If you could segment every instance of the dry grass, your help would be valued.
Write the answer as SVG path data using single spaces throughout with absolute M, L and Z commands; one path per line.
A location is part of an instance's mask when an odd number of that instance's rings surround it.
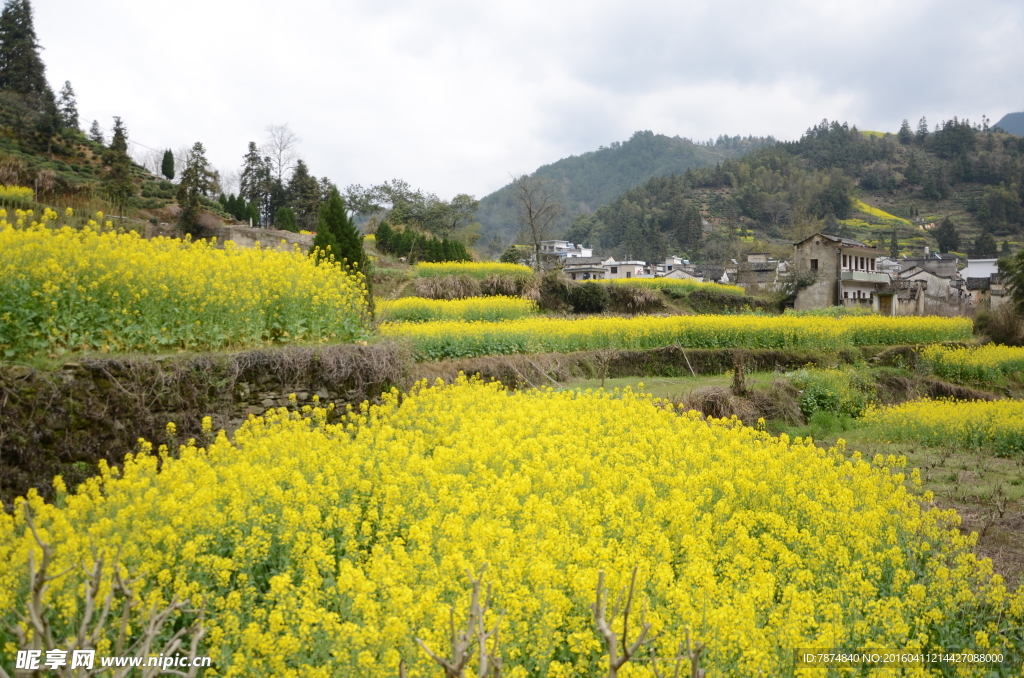
M 432 277 L 419 277 L 414 280 L 416 296 L 432 299 L 451 300 L 477 296 L 481 296 L 481 285 L 477 279 L 468 275 L 458 275 L 454 276 Z

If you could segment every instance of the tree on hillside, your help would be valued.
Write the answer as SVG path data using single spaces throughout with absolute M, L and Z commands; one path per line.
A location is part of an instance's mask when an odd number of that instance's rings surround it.
M 1004 282 L 1009 290 L 1018 314 L 1024 315 L 1024 247 L 1014 255 L 1006 255 L 998 261 L 998 268 L 1004 278 Z
M 106 168 L 101 181 L 107 198 L 112 203 L 119 214 L 123 215 L 129 200 L 135 194 L 136 190 L 132 169 L 132 161 L 127 152 L 127 131 L 121 118 L 115 115 L 113 137 L 110 145 L 103 155 L 103 162 Z
M 317 178 L 311 175 L 304 161 L 299 158 L 293 171 L 286 190 L 288 209 L 292 212 L 299 230 L 315 230 L 321 205 L 324 201 L 320 183 Z M 280 213 L 281 207 L 275 213 Z
M 950 218 L 946 217 L 939 224 L 932 233 L 936 239 L 939 251 L 945 253 L 959 251 L 961 246 L 961 239 L 958 231 Z
M 93 120 L 88 133 L 88 138 L 94 142 L 105 146 L 105 138 L 102 129 L 97 120 Z
M 534 268 L 540 270 L 540 242 L 548 237 L 553 223 L 562 210 L 562 205 L 555 200 L 552 186 L 544 179 L 524 174 L 513 178 L 512 184 L 519 210 L 520 238 L 534 249 Z
M 918 124 L 916 135 L 916 141 L 919 143 L 923 143 L 926 139 L 929 133 L 928 123 L 927 122 L 926 117 L 922 116 Z
M 904 145 L 911 143 L 914 139 L 914 135 L 910 127 L 907 119 L 904 119 L 897 135 L 899 142 Z
M 0 14 L 0 90 L 7 90 L 21 95 L 42 94 L 48 87 L 45 76 L 45 67 L 39 54 L 40 47 L 34 30 L 32 11 L 29 0 L 8 0 Z
M 268 139 L 261 149 L 263 155 L 269 159 L 273 177 L 279 182 L 283 183 L 285 175 L 292 170 L 299 157 L 297 147 L 300 139 L 286 124 L 280 125 L 271 124 L 267 127 Z
M 200 230 L 199 219 L 202 209 L 201 198 L 207 196 L 214 187 L 214 174 L 210 169 L 209 164 L 205 157 L 205 150 L 201 142 L 196 142 L 187 154 L 177 194 L 178 205 L 181 209 L 178 220 L 178 225 L 184 233 L 194 236 L 198 235 Z
M 998 254 L 998 245 L 994 237 L 989 233 L 982 233 L 975 241 L 970 252 L 971 256 L 977 258 L 995 258 Z
M 269 212 L 272 201 L 272 188 L 271 163 L 269 158 L 261 154 L 260 150 L 254 142 L 249 142 L 248 150 L 243 159 L 243 165 L 239 179 L 239 195 L 249 204 L 255 207 L 260 218 L 254 219 L 254 223 L 269 222 L 272 216 Z
M 469 194 L 458 194 L 450 201 L 446 201 L 435 198 L 428 206 L 428 213 L 424 225 L 427 230 L 442 238 L 452 238 L 457 232 L 474 223 L 474 216 L 479 206 L 479 201 Z
M 696 206 L 683 198 L 682 194 L 676 194 L 672 200 L 670 208 L 670 216 L 671 226 L 679 243 L 688 248 L 698 243 L 702 236 L 702 219 Z
M 79 116 L 75 94 L 71 85 L 70 81 L 65 81 L 63 88 L 61 90 L 59 99 L 57 105 L 61 118 L 63 127 L 74 130 L 79 130 Z
M 889 256 L 894 259 L 899 256 L 899 244 L 897 232 L 894 228 L 891 238 L 889 248 Z
M 278 229 L 297 233 L 300 230 L 298 226 L 295 213 L 290 207 L 282 206 L 276 210 L 274 218 L 274 226 Z
M 361 271 L 365 269 L 366 258 L 363 248 L 363 239 L 353 222 L 338 191 L 334 190 L 327 201 L 320 209 L 317 229 L 311 254 L 319 260 L 332 256 L 335 260 Z
M 175 175 L 175 167 L 174 156 L 171 150 L 167 148 L 163 155 L 161 165 L 161 174 L 168 180 L 172 180 Z

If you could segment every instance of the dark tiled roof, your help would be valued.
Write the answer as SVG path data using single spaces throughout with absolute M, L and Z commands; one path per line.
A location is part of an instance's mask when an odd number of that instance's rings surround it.
M 982 278 L 967 277 L 966 282 L 966 290 L 986 290 L 990 289 L 990 278 L 986 277 Z
M 745 262 L 738 265 L 738 270 L 741 272 L 753 271 L 760 272 L 772 272 L 776 271 L 778 266 L 777 262 Z

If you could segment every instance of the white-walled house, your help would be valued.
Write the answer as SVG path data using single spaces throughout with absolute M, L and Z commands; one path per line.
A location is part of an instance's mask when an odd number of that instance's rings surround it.
M 649 275 L 649 267 L 647 267 L 646 262 L 634 260 L 622 261 L 616 261 L 613 257 L 602 262 L 605 272 L 605 279 L 620 279 L 644 277 Z
M 568 241 L 554 240 L 547 240 L 539 242 L 540 248 L 540 253 L 565 258 L 574 258 L 589 257 L 593 256 L 593 249 L 574 244 Z

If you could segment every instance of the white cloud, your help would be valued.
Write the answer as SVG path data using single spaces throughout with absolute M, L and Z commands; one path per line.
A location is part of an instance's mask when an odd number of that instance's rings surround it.
M 396 177 L 447 197 L 464 190 L 481 196 L 504 184 L 510 175 L 621 139 L 638 129 L 702 139 L 725 133 L 793 138 L 822 118 L 846 120 L 862 128 L 896 130 L 902 118 L 993 117 L 1024 108 L 1020 63 L 1024 63 L 1024 5 L 1017 0 L 983 0 L 968 7 L 950 0 L 831 2 L 804 0 L 739 0 L 546 2 L 392 1 L 365 2 L 181 0 L 175 3 L 142 3 L 129 0 L 36 0 L 36 26 L 52 83 L 73 82 L 84 122 L 122 115 L 134 140 L 159 149 L 203 141 L 215 166 L 239 165 L 249 140 L 261 141 L 267 124 L 288 122 L 303 140 L 301 150 L 313 172 L 339 183 L 374 183 Z

